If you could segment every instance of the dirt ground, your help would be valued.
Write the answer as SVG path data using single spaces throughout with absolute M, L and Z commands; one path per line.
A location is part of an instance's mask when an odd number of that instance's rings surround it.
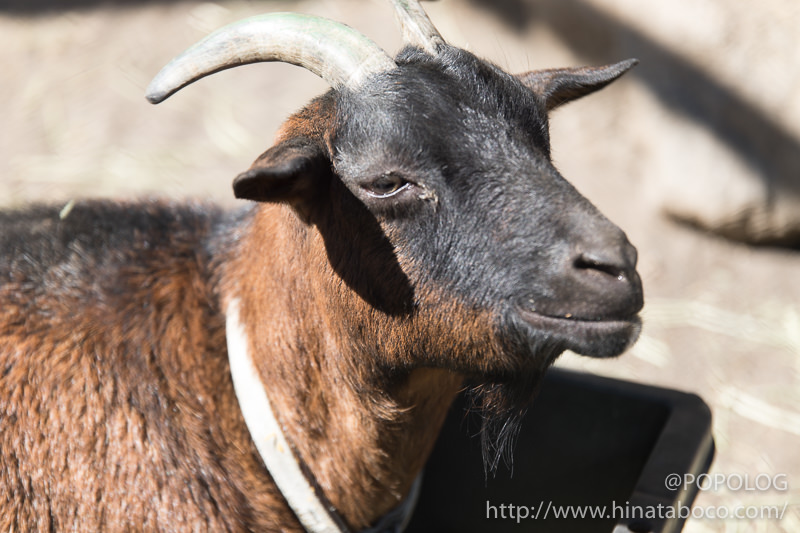
M 782 520 L 689 520 L 687 532 L 800 532 L 800 282 L 800 251 L 791 248 L 753 247 L 725 240 L 666 219 L 652 201 L 671 172 L 685 183 L 713 181 L 725 195 L 725 176 L 710 163 L 696 164 L 699 138 L 681 133 L 697 124 L 702 111 L 678 113 L 658 85 L 656 62 L 596 95 L 557 111 L 551 124 L 554 158 L 561 172 L 623 229 L 638 248 L 646 298 L 644 336 L 630 352 L 614 360 L 592 360 L 568 354 L 558 364 L 606 375 L 698 393 L 712 408 L 717 453 L 712 472 L 733 476 L 766 477 L 789 481 L 787 490 L 702 491 L 697 506 L 787 506 Z M 400 40 L 390 8 L 379 0 L 247 1 L 216 3 L 182 2 L 129 2 L 99 6 L 89 0 L 39 1 L 0 4 L 0 206 L 14 206 L 33 201 L 64 203 L 75 197 L 98 196 L 120 198 L 155 196 L 210 198 L 233 206 L 230 181 L 267 147 L 280 121 L 327 86 L 306 71 L 285 65 L 255 65 L 229 71 L 191 87 L 159 106 L 151 106 L 142 97 L 148 81 L 172 56 L 220 25 L 258 13 L 291 10 L 334 18 L 356 27 L 391 52 L 398 49 Z M 570 24 L 554 25 L 556 6 L 593 6 L 624 27 L 637 24 L 614 15 L 614 1 L 527 2 L 536 8 L 529 20 L 515 16 L 513 0 L 498 2 L 447 0 L 425 5 L 445 38 L 513 71 L 618 60 L 637 53 L 637 40 L 603 38 L 594 54 L 577 45 Z M 757 82 L 767 87 L 790 87 L 762 101 L 745 90 L 740 98 L 781 124 L 780 100 L 791 110 L 800 109 L 797 55 L 790 66 L 760 73 Z M 725 75 L 737 67 L 720 62 L 709 68 L 680 48 L 669 57 L 681 59 L 729 87 Z M 715 136 L 716 130 L 699 125 L 702 135 Z M 687 23 L 688 40 L 694 27 Z

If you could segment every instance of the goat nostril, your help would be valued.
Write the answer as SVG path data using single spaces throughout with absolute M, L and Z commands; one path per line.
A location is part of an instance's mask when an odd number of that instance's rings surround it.
M 574 268 L 581 270 L 589 270 L 598 271 L 622 281 L 626 279 L 626 273 L 627 269 L 624 265 L 625 261 L 621 258 L 615 261 L 608 258 L 602 258 L 588 254 L 580 254 L 573 263 Z

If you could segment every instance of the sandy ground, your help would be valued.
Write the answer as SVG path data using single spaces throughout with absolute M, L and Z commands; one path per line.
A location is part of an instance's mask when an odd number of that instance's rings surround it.
M 697 506 L 788 506 L 783 520 L 689 520 L 685 532 L 800 532 L 800 348 L 800 254 L 797 250 L 739 245 L 668 221 L 654 207 L 652 198 L 671 171 L 701 184 L 709 175 L 707 166 L 692 164 L 697 140 L 684 132 L 695 127 L 709 135 L 690 113 L 675 114 L 653 81 L 635 73 L 601 93 L 557 111 L 552 121 L 553 152 L 559 170 L 627 232 L 638 249 L 646 296 L 644 335 L 635 348 L 616 360 L 591 360 L 566 354 L 559 365 L 697 393 L 713 408 L 717 454 L 712 472 L 737 476 L 786 476 L 788 491 L 702 491 Z M 169 2 L 46 10 L 0 10 L 0 206 L 37 201 L 64 203 L 75 197 L 98 196 L 121 198 L 152 195 L 209 198 L 233 206 L 230 181 L 266 148 L 281 120 L 327 86 L 308 72 L 286 65 L 254 65 L 210 78 L 154 108 L 142 98 L 147 82 L 173 55 L 220 25 L 253 14 L 287 9 L 335 18 L 358 28 L 388 50 L 397 50 L 400 40 L 390 9 L 379 0 L 260 1 L 222 3 Z M 602 46 L 588 59 L 566 27 L 552 28 L 553 2 L 542 1 L 532 19 L 516 25 L 479 1 L 446 0 L 427 7 L 445 37 L 513 71 L 578 64 L 623 59 L 619 54 L 636 55 L 635 45 Z M 742 101 L 755 101 L 754 109 L 782 124 L 781 98 L 790 111 L 798 107 L 797 65 L 760 72 L 757 82 L 776 89 L 761 101 L 757 90 L 743 90 Z M 738 66 L 721 61 L 705 69 L 701 61 L 679 46 L 673 53 L 725 85 Z M 593 3 L 624 27 L 637 25 L 636 17 L 647 17 L 648 10 L 633 11 L 633 21 L 614 14 L 626 2 L 597 0 Z M 684 24 L 679 17 L 669 22 L 687 32 L 678 41 L 684 43 L 704 27 L 694 16 Z

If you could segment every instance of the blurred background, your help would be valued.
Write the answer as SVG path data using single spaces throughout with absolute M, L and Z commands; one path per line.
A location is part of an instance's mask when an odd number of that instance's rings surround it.
M 729 475 L 786 475 L 788 491 L 708 491 L 700 493 L 695 505 L 789 505 L 783 521 L 689 520 L 685 532 L 800 532 L 800 89 L 800 3 L 793 0 L 444 0 L 424 5 L 445 39 L 511 71 L 612 62 L 636 56 L 642 63 L 629 75 L 601 92 L 556 111 L 550 121 L 554 160 L 561 172 L 626 232 L 639 251 L 646 298 L 644 334 L 636 347 L 616 360 L 591 360 L 566 353 L 558 365 L 699 394 L 713 409 L 717 455 L 711 471 Z M 292 10 L 329 17 L 354 26 L 392 53 L 400 47 L 400 36 L 388 3 L 382 0 L 234 1 L 217 2 L 52 0 L 0 0 L 0 208 L 38 201 L 61 204 L 80 196 L 123 198 L 154 196 L 203 198 L 234 206 L 229 183 L 269 146 L 280 121 L 328 86 L 310 73 L 285 64 L 256 65 L 225 72 L 190 87 L 156 108 L 142 97 L 148 81 L 174 55 L 219 26 L 257 13 Z

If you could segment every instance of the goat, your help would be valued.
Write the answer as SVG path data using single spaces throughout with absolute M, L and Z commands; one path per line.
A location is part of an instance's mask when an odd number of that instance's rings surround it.
M 280 453 L 290 454 L 335 527 L 318 531 L 362 530 L 376 524 L 410 494 L 455 394 L 470 380 L 488 420 L 487 441 L 502 440 L 533 396 L 546 369 L 566 348 L 596 358 L 619 355 L 637 339 L 643 298 L 634 249 L 624 234 L 560 176 L 550 160 L 547 111 L 611 83 L 635 63 L 538 71 L 514 76 L 444 41 L 415 0 L 394 0 L 407 43 L 394 59 L 356 31 L 329 20 L 293 14 L 272 14 L 246 20 L 217 31 L 168 64 L 148 88 L 148 100 L 158 102 L 194 80 L 232 66 L 259 61 L 289 61 L 315 72 L 333 86 L 285 122 L 272 146 L 233 182 L 235 197 L 252 201 L 233 213 L 209 205 L 165 202 L 77 201 L 69 213 L 38 205 L 0 215 L 0 530 L 315 530 L 292 504 L 260 449 L 269 440 Z M 263 411 L 246 412 L 259 402 L 274 413 L 277 429 L 265 429 Z

